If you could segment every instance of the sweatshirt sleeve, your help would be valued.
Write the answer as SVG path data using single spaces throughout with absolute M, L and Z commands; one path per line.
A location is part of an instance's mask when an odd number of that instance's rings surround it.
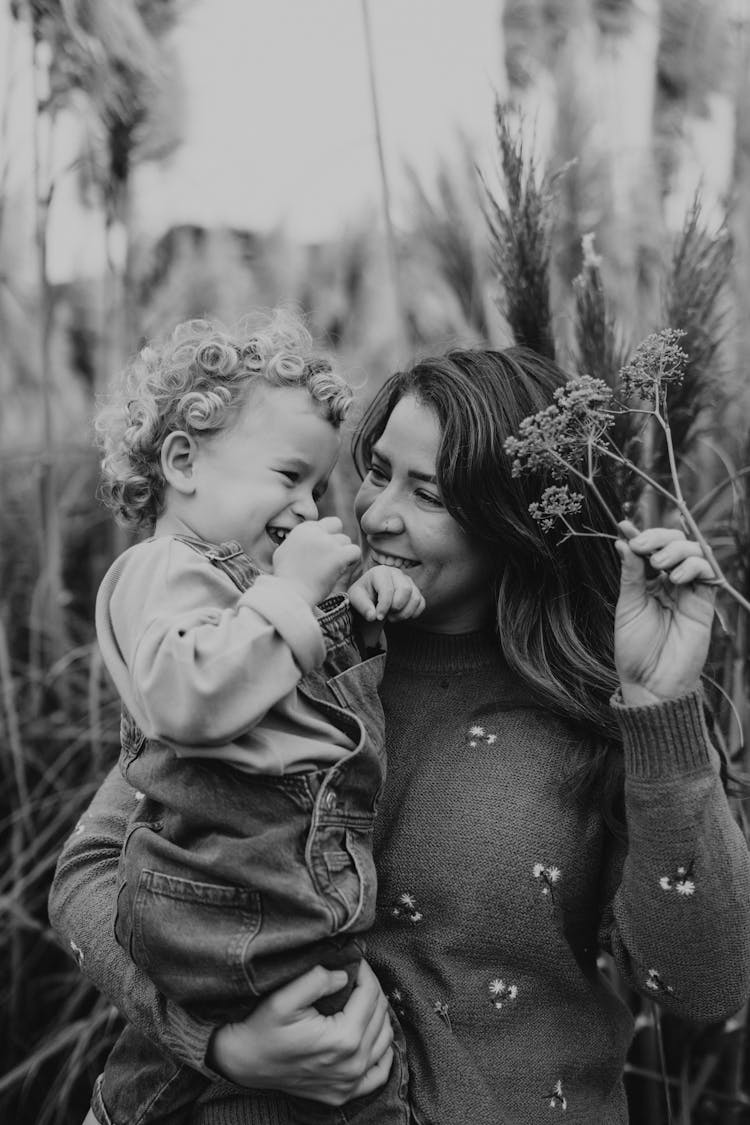
M 750 996 L 750 858 L 746 841 L 734 819 L 720 777 L 719 758 L 708 737 L 700 691 L 679 699 L 646 707 L 632 708 L 613 702 L 624 737 L 626 852 L 611 860 L 610 882 L 620 882 L 603 916 L 602 945 L 610 950 L 625 981 L 683 1019 L 705 1023 L 718 1022 L 736 1012 Z
M 48 905 L 51 924 L 65 946 L 76 960 L 81 971 L 101 993 L 111 1001 L 128 1022 L 179 1060 L 208 1077 L 217 1077 L 203 1065 L 213 1025 L 191 1016 L 177 1005 L 163 996 L 116 942 L 112 922 L 112 911 L 116 896 L 118 862 L 133 801 L 133 791 L 115 767 L 109 774 L 63 847 L 51 887 Z
M 122 556 L 109 571 L 98 594 L 96 616 L 97 634 L 105 663 L 124 702 L 148 735 L 186 747 L 206 747 L 231 742 L 260 722 L 270 709 L 296 688 L 300 678 L 324 661 L 325 643 L 313 610 L 287 580 L 261 574 L 251 588 L 240 594 L 227 577 L 186 546 L 169 540 L 145 543 Z

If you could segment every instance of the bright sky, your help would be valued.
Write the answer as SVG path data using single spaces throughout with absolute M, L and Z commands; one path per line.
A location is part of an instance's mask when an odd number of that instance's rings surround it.
M 362 0 L 193 0 L 175 33 L 185 88 L 185 142 L 164 167 L 144 166 L 135 179 L 135 217 L 142 228 L 157 236 L 174 223 L 225 224 L 260 230 L 281 224 L 294 236 L 309 242 L 331 237 L 355 214 L 381 202 Z M 404 165 L 408 161 L 428 183 L 441 155 L 449 160 L 456 151 L 459 129 L 475 141 L 479 163 L 492 162 L 493 99 L 503 82 L 500 0 L 368 0 L 386 161 L 398 220 L 398 202 L 405 197 Z M 57 184 L 49 269 L 56 281 L 82 271 L 99 273 L 103 255 L 99 219 L 81 213 L 73 175 Z M 22 46 L 12 51 L 15 73 L 10 113 L 17 125 L 14 158 L 28 140 L 32 109 L 24 101 L 23 69 L 29 63 Z M 0 8 L 0 49 L 9 29 L 4 4 Z
M 188 143 L 177 153 L 161 192 L 150 180 L 150 221 L 160 225 L 179 216 L 207 223 L 226 221 L 245 227 L 284 223 L 297 235 L 312 240 L 334 233 L 344 217 L 370 197 L 378 200 L 379 184 L 362 0 L 212 0 L 195 4 L 177 35 L 186 80 Z M 368 0 L 387 168 L 397 196 L 406 159 L 428 174 L 440 153 L 451 156 L 459 127 L 485 145 L 491 138 L 493 92 L 502 83 L 500 5 L 496 0 Z

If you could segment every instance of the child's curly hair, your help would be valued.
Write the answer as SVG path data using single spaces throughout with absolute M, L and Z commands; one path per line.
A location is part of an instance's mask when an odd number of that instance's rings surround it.
M 218 320 L 194 319 L 178 324 L 167 339 L 147 345 L 125 369 L 113 393 L 95 419 L 96 442 L 103 451 L 100 497 L 121 523 L 150 529 L 163 508 L 165 485 L 160 459 L 163 442 L 170 433 L 180 429 L 190 434 L 217 431 L 225 427 L 243 401 L 251 384 L 262 379 L 274 386 L 305 387 L 321 407 L 325 418 L 338 428 L 343 421 L 354 397 L 351 388 L 333 368 L 331 360 L 315 351 L 311 335 L 297 316 L 285 310 L 276 310 L 268 316 L 243 319 L 234 329 L 226 329 Z

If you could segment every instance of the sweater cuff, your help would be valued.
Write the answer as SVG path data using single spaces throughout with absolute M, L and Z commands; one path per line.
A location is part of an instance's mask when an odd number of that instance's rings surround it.
M 619 691 L 609 700 L 622 730 L 626 777 L 647 779 L 658 778 L 663 779 L 713 767 L 715 754 L 712 748 L 705 718 L 702 692 L 698 690 L 677 698 L 643 706 L 626 706 L 622 701 Z
M 324 638 L 311 607 L 292 585 L 284 579 L 268 575 L 259 575 L 252 587 L 241 595 L 240 604 L 246 605 L 272 625 L 292 651 L 295 661 L 304 675 L 321 665 L 325 658 L 326 650 Z
M 168 1002 L 168 1019 L 167 1024 L 169 1041 L 165 1044 L 171 1048 L 176 1056 L 204 1075 L 213 1079 L 219 1077 L 206 1064 L 205 1060 L 209 1042 L 216 1025 L 189 1015 L 179 1005 Z

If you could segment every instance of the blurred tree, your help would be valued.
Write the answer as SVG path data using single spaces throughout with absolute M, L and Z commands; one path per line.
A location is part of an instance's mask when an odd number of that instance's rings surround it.
M 133 160 L 165 155 L 177 143 L 176 125 L 179 90 L 172 58 L 163 48 L 163 38 L 180 11 L 179 0 L 12 0 L 11 15 L 29 27 L 32 43 L 35 109 L 34 168 L 38 278 L 39 365 L 44 416 L 44 451 L 42 460 L 40 566 L 37 609 L 40 632 L 51 660 L 60 657 L 68 646 L 65 625 L 61 535 L 55 453 L 56 437 L 53 417 L 55 360 L 52 349 L 54 297 L 47 266 L 49 216 L 55 190 L 54 146 L 59 122 L 66 117 L 76 120 L 84 145 L 79 165 L 83 194 L 103 210 L 110 269 L 103 309 L 107 333 L 101 332 L 102 349 L 93 361 L 93 371 L 105 374 L 119 366 L 134 336 L 132 290 L 129 278 L 130 183 Z

